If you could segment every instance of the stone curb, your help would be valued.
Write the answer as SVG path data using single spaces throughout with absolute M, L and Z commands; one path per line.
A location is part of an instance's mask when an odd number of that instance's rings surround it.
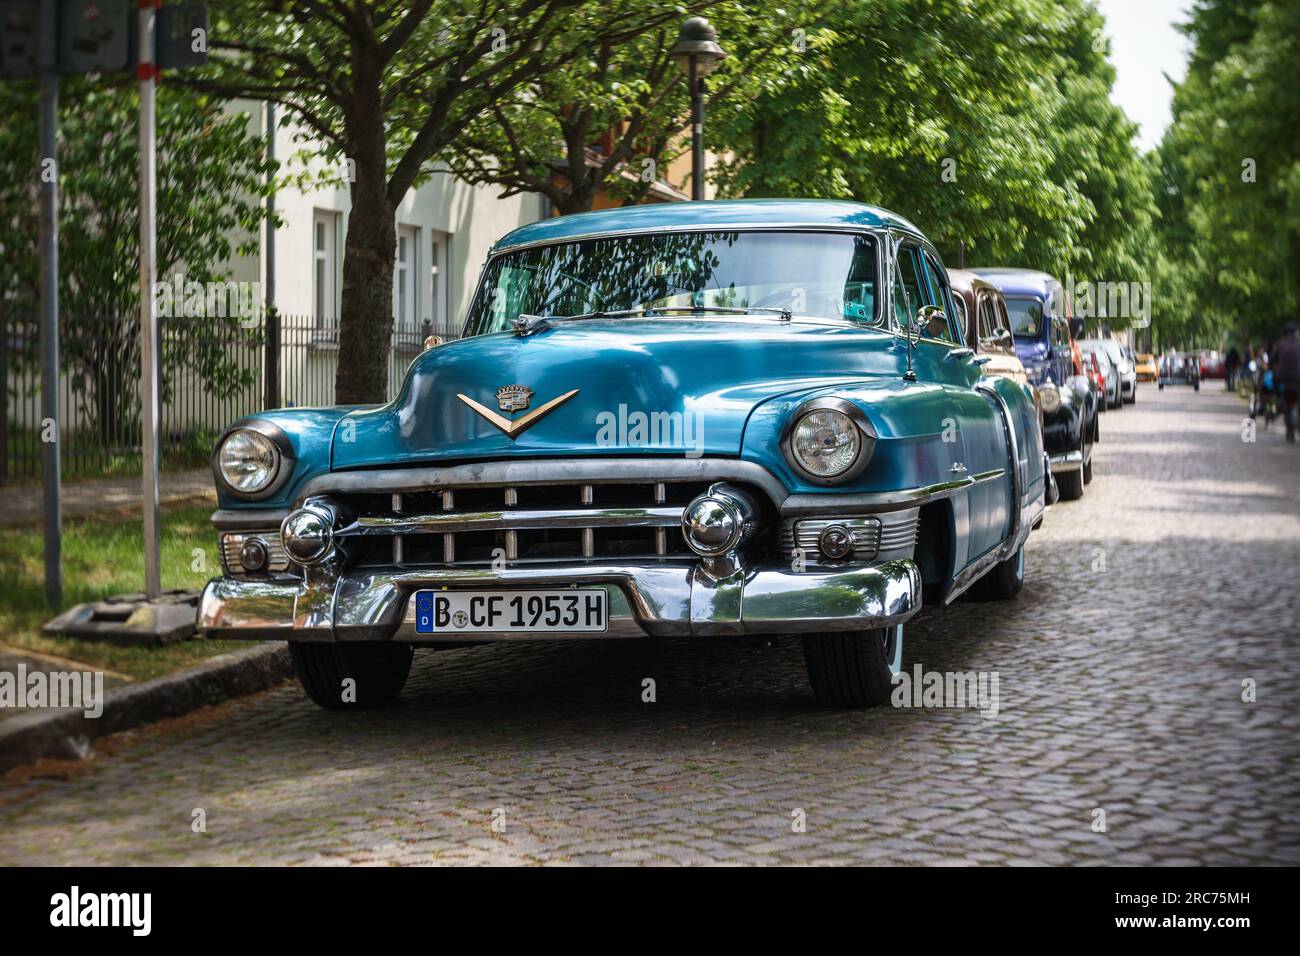
M 102 715 L 92 720 L 79 711 L 56 711 L 21 715 L 0 723 L 0 772 L 44 758 L 80 759 L 88 755 L 93 739 L 157 720 L 181 716 L 199 708 L 269 688 L 293 675 L 288 645 L 280 643 L 258 645 L 216 657 L 168 675 L 111 690 L 105 696 Z

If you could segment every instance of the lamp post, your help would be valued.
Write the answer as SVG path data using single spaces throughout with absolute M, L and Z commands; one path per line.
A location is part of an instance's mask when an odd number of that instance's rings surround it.
M 718 43 L 716 29 L 703 17 L 691 17 L 682 24 L 678 37 L 669 53 L 687 75 L 690 89 L 692 117 L 692 200 L 702 200 L 704 167 L 703 148 L 703 77 L 711 73 L 726 55 Z

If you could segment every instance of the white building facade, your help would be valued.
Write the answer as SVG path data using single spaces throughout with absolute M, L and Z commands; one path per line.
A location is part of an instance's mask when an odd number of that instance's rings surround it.
M 417 354 L 427 333 L 455 336 L 465 318 L 482 265 L 492 244 L 510 230 L 550 215 L 544 197 L 526 194 L 499 199 L 499 188 L 468 185 L 447 173 L 435 172 L 420 186 L 409 191 L 396 210 L 396 249 L 393 298 L 394 333 L 390 361 L 390 394 L 394 392 L 410 359 Z M 330 184 L 317 188 L 281 188 L 274 201 L 282 225 L 275 229 L 274 306 L 282 318 L 281 387 L 284 404 L 332 404 L 345 239 L 351 202 L 345 167 L 329 171 Z M 259 282 L 265 307 L 269 264 L 267 226 L 262 229 L 258 255 L 230 263 L 234 281 Z M 276 134 L 276 153 L 282 173 L 300 171 L 291 165 L 304 148 L 294 127 L 281 125 Z M 266 134 L 266 109 L 260 104 L 244 103 L 233 107 L 246 111 L 262 136 Z

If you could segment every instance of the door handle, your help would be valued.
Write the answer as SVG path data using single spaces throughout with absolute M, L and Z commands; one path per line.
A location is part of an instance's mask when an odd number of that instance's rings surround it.
M 969 347 L 957 347 L 959 348 L 950 349 L 945 356 L 945 361 L 954 361 L 971 357 L 974 355 L 974 350 Z

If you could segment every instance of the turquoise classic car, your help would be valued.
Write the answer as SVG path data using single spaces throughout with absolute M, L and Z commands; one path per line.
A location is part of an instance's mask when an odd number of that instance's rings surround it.
M 206 586 L 199 621 L 207 637 L 289 640 L 304 689 L 332 709 L 383 703 L 401 691 L 415 647 L 533 639 L 801 637 L 815 697 L 833 706 L 871 706 L 887 701 L 901 662 L 903 625 L 926 604 L 945 605 L 970 588 L 991 599 L 1016 595 L 1024 578 L 1024 543 L 1045 509 L 1046 470 L 1033 393 L 1026 384 L 981 375 L 981 357 L 963 343 L 941 257 L 914 225 L 880 208 L 832 201 L 736 201 L 644 206 L 551 219 L 515 230 L 491 249 L 460 340 L 432 346 L 415 359 L 395 400 L 383 406 L 275 410 L 234 423 L 213 452 L 224 575 Z

